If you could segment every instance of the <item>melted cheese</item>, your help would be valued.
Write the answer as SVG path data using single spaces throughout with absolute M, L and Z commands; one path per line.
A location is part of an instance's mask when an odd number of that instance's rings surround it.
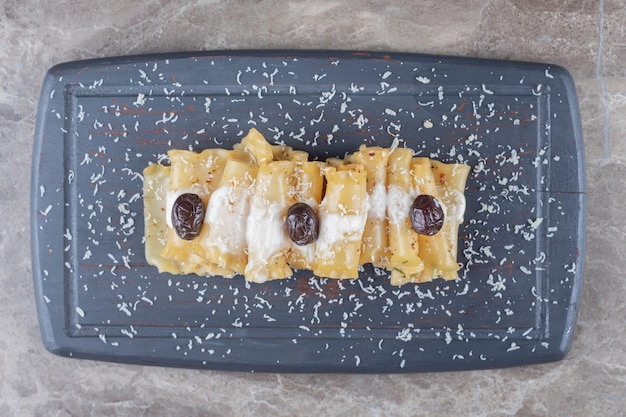
M 386 207 L 389 223 L 395 225 L 403 225 L 408 216 L 411 204 L 419 194 L 416 190 L 407 191 L 401 187 L 396 185 L 390 185 L 387 194 L 387 207 Z
M 246 189 L 242 187 L 228 186 L 222 186 L 212 194 L 208 204 L 205 218 L 205 222 L 210 228 L 212 236 L 219 236 L 210 244 L 214 244 L 221 252 L 235 254 L 243 252 L 247 246 L 246 234 L 247 232 L 247 221 L 249 213 L 249 197 Z
M 352 242 L 361 240 L 364 228 L 367 221 L 368 198 L 363 203 L 363 208 L 358 211 L 362 214 L 352 214 L 352 212 L 340 213 L 329 213 L 322 210 L 320 213 L 320 227 L 319 236 L 316 245 L 318 252 L 323 256 L 332 255 L 332 248 L 337 242 L 346 241 Z
M 284 222 L 282 214 L 284 207 L 280 204 L 269 204 L 257 201 L 251 207 L 247 222 L 246 239 L 248 247 L 249 256 L 247 270 L 255 271 L 254 282 L 264 282 L 268 280 L 268 274 L 259 272 L 265 270 L 261 266 L 268 263 L 277 253 L 290 247 L 290 241 L 286 235 L 284 228 Z
M 368 217 L 376 219 L 384 219 L 386 215 L 387 201 L 387 197 L 388 199 L 386 188 L 384 183 L 378 182 L 374 187 L 369 195 L 369 199 Z
M 449 221 L 453 221 L 459 224 L 463 222 L 466 208 L 466 200 L 464 195 L 457 190 L 449 187 L 438 187 L 438 191 L 442 201 L 440 202 L 443 208 L 446 217 Z

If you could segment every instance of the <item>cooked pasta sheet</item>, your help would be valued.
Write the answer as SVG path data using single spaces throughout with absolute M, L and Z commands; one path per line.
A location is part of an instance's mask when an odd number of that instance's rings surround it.
M 295 201 L 305 203 L 318 213 L 324 190 L 324 181 L 323 168 L 326 165 L 320 162 L 303 160 L 305 161 L 296 161 L 294 172 L 295 180 L 295 187 L 293 190 L 293 197 Z M 316 260 L 315 256 L 317 244 L 315 241 L 307 245 L 299 245 L 291 242 L 288 254 L 288 265 L 293 268 L 313 270 Z
M 442 277 L 447 280 L 454 280 L 458 278 L 457 272 L 460 268 L 456 261 L 458 246 L 458 230 L 464 219 L 466 204 L 464 193 L 466 185 L 466 180 L 470 171 L 470 166 L 463 164 L 446 164 L 439 161 L 431 161 L 430 162 L 438 194 L 446 215 L 444 224 L 441 232 L 448 262 L 454 262 L 457 267 L 444 268 L 442 264 L 440 267 L 433 266 L 433 275 Z M 432 253 L 439 249 L 433 248 Z
M 403 148 L 396 148 L 390 155 L 388 167 L 388 194 L 387 213 L 389 224 L 389 233 L 388 237 L 391 256 L 389 265 L 391 282 L 396 285 L 412 281 L 410 277 L 417 276 L 424 270 L 424 264 L 419 251 L 419 242 L 418 235 L 412 229 L 408 214 L 412 203 L 419 194 L 419 190 L 415 188 L 412 179 L 411 165 L 413 152 L 409 149 Z
M 261 166 L 257 175 L 251 202 L 250 211 L 247 221 L 247 228 L 248 262 L 245 268 L 245 276 L 248 281 L 257 282 L 286 278 L 292 276 L 292 271 L 287 262 L 287 253 L 290 247 L 290 242 L 285 231 L 284 220 L 289 206 L 295 202 L 293 198 L 293 183 L 295 167 L 295 163 L 291 161 L 274 161 Z
M 366 187 L 368 204 L 366 222 L 361 241 L 360 264 L 366 264 L 370 263 L 377 267 L 388 267 L 390 255 L 388 240 L 388 223 L 386 214 L 387 200 L 387 173 L 390 150 L 378 147 L 367 147 L 362 145 L 359 150 L 353 154 L 350 160 L 364 167 L 366 174 Z
M 229 277 L 234 275 L 233 271 L 226 268 L 221 268 L 197 255 L 191 246 L 185 246 L 184 242 L 176 242 L 180 244 L 170 249 L 168 243 L 175 240 L 175 237 L 169 237 L 170 229 L 165 220 L 165 213 L 167 209 L 167 196 L 170 178 L 170 167 L 157 164 L 153 164 L 144 169 L 144 208 L 145 230 L 145 249 L 146 259 L 149 264 L 156 266 L 160 273 L 183 274 L 214 275 Z M 183 255 L 185 248 L 189 253 Z
M 317 276 L 338 279 L 357 279 L 361 265 L 368 264 L 388 270 L 392 285 L 431 281 L 435 278 L 457 279 L 459 266 L 457 262 L 458 231 L 465 212 L 464 191 L 469 165 L 449 164 L 415 156 L 411 149 L 399 147 L 389 148 L 363 146 L 343 159 L 331 158 L 324 162 L 310 161 L 308 153 L 282 145 L 270 145 L 257 129 L 252 129 L 232 150 L 210 149 L 198 153 L 182 150 L 169 151 L 170 166 L 151 164 L 144 171 L 145 250 L 147 262 L 157 267 L 160 272 L 230 277 L 241 274 L 250 282 L 260 282 L 291 277 L 293 269 L 307 269 Z M 415 226 L 418 196 L 429 196 L 444 218 L 435 232 L 426 234 Z M 200 207 L 185 204 L 182 194 L 194 194 Z M 200 228 L 191 237 L 180 231 L 192 224 Z M 432 207 L 420 208 L 427 218 Z
M 166 210 L 166 198 L 169 182 L 170 167 L 157 164 L 153 164 L 144 169 L 144 182 L 143 186 L 144 204 L 145 236 L 145 254 L 148 264 L 156 266 L 160 272 L 168 272 L 174 274 L 181 274 L 181 263 L 167 258 L 161 255 L 162 251 L 166 247 L 168 230 L 165 220 L 164 214 Z
M 324 197 L 320 205 L 319 212 L 320 229 L 315 254 L 316 259 L 313 271 L 318 276 L 333 278 L 358 278 L 358 268 L 360 264 L 361 248 L 361 242 L 367 218 L 367 208 L 368 204 L 366 182 L 367 177 L 364 167 L 359 164 L 349 164 L 336 167 L 330 167 L 325 170 L 326 190 Z
M 181 264 L 184 272 L 189 268 L 195 273 L 214 275 L 215 274 L 233 275 L 233 271 L 228 269 L 219 267 L 213 263 L 206 261 L 199 240 L 186 240 L 179 237 L 174 230 L 172 223 L 172 207 L 177 198 L 184 193 L 192 193 L 198 195 L 202 201 L 206 205 L 220 178 L 226 161 L 232 152 L 224 149 L 208 149 L 200 153 L 183 150 L 172 150 L 167 153 L 171 163 L 168 189 L 166 195 L 165 223 L 167 227 L 167 240 L 162 255 L 166 258 Z
M 244 158 L 233 156 L 226 161 L 219 185 L 212 193 L 208 202 L 202 230 L 198 239 L 203 251 L 203 256 L 210 262 L 239 273 L 244 273 L 248 261 L 246 232 L 253 186 L 258 170 L 257 166 Z

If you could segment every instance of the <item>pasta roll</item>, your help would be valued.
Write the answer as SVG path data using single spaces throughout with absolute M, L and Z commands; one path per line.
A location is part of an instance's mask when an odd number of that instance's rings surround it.
M 170 167 L 157 164 L 152 164 L 145 168 L 143 172 L 144 180 L 143 195 L 144 193 L 144 222 L 146 242 L 145 245 L 145 254 L 148 264 L 157 266 L 159 272 L 168 272 L 173 274 L 177 274 L 181 273 L 179 264 L 162 256 L 161 253 L 166 246 L 168 230 L 164 221 L 164 214 L 166 210 L 166 197 L 169 184 Z
M 146 259 L 150 265 L 155 265 L 160 273 L 183 274 L 213 275 L 232 276 L 234 272 L 208 263 L 203 259 L 190 255 L 183 261 L 169 259 L 162 254 L 168 240 L 168 230 L 165 219 L 167 195 L 169 185 L 170 167 L 157 164 L 153 164 L 144 169 L 144 212 L 146 241 L 145 246 L 145 253 Z
M 227 278 L 232 278 L 236 273 L 232 270 L 221 267 L 216 264 L 207 261 L 202 257 L 193 253 L 189 255 L 188 261 L 181 262 L 181 274 L 194 274 L 202 276 L 221 276 Z
M 250 211 L 247 222 L 246 238 L 248 247 L 248 262 L 245 269 L 245 279 L 254 282 L 263 282 L 270 280 L 286 278 L 292 276 L 292 269 L 288 266 L 286 256 L 290 246 L 290 240 L 286 233 L 284 223 L 287 210 L 294 201 L 293 196 L 293 185 L 295 163 L 291 161 L 274 161 L 259 167 L 250 206 Z
M 411 174 L 414 188 L 418 190 L 419 194 L 426 194 L 435 197 L 442 205 L 444 212 L 444 223 L 442 229 L 437 233 L 431 236 L 422 235 L 418 235 L 419 245 L 419 254 L 424 263 L 424 269 L 421 274 L 413 275 L 410 277 L 409 282 L 419 282 L 430 281 L 434 278 L 438 277 L 455 275 L 459 267 L 456 261 L 456 253 L 451 251 L 450 227 L 452 222 L 449 218 L 446 207 L 439 194 L 438 187 L 436 186 L 430 164 L 417 163 L 413 165 Z M 456 241 L 456 234 L 452 240 Z
M 358 278 L 358 271 L 361 248 L 361 240 L 367 217 L 367 192 L 366 185 L 367 175 L 363 166 L 359 164 L 339 165 L 339 168 L 330 167 L 325 170 L 326 186 L 326 192 L 319 209 L 320 229 L 316 247 L 316 261 L 313 271 L 315 275 L 331 278 Z
M 244 273 L 247 262 L 247 252 L 246 231 L 252 186 L 256 177 L 258 167 L 246 161 L 230 157 L 226 162 L 219 186 L 211 195 L 207 207 L 203 229 L 199 237 L 205 258 L 209 261 L 219 266 L 233 270 L 238 273 Z
M 388 190 L 387 213 L 389 228 L 388 240 L 391 255 L 389 269 L 391 269 L 390 280 L 393 285 L 401 285 L 410 281 L 411 277 L 421 273 L 424 268 L 424 263 L 418 254 L 419 246 L 418 235 L 412 229 L 409 217 L 409 210 L 412 203 L 417 196 L 417 192 L 413 187 L 411 176 L 412 150 L 404 148 L 396 148 L 389 156 L 387 176 Z
M 346 161 L 340 158 L 331 157 L 331 158 L 326 159 L 326 163 L 328 166 L 336 168 L 340 166 L 341 165 L 346 165 L 344 164 L 352 162 L 350 161 Z
M 360 260 L 361 264 L 371 263 L 378 267 L 385 267 L 389 265 L 389 257 L 386 213 L 387 197 L 386 185 L 387 181 L 387 168 L 390 150 L 378 147 L 367 147 L 363 144 L 359 150 L 353 154 L 351 159 L 364 166 L 367 174 L 367 191 L 369 204 L 366 223 L 362 239 L 362 244 Z
M 317 213 L 322 198 L 324 183 L 324 178 L 322 172 L 322 163 L 318 162 L 308 162 L 296 163 L 294 172 L 295 178 L 295 183 L 294 198 L 296 202 L 302 202 L 308 204 Z M 315 261 L 315 251 L 316 243 L 314 242 L 304 246 L 300 246 L 292 243 L 288 256 L 288 263 L 292 268 L 303 269 L 313 269 Z
M 434 160 L 429 160 L 437 186 L 440 187 L 449 187 L 461 193 L 464 193 L 467 178 L 470 171 L 470 166 L 465 164 L 448 164 Z
M 307 152 L 299 150 L 294 150 L 292 147 L 284 145 L 272 145 L 273 160 L 276 161 L 280 160 L 299 161 L 308 161 L 309 156 Z
M 251 128 L 248 134 L 244 137 L 240 143 L 234 146 L 234 150 L 242 150 L 250 154 L 257 165 L 263 165 L 273 161 L 274 159 L 274 151 L 271 146 L 259 131 L 254 128 Z
M 447 164 L 434 160 L 430 162 L 437 189 L 445 210 L 445 221 L 441 232 L 445 238 L 447 243 L 447 248 L 453 258 L 455 258 L 458 250 L 458 230 L 460 225 L 463 221 L 463 215 L 465 211 L 465 200 L 464 193 L 467 177 L 470 171 L 470 167 L 465 164 Z M 450 281 L 459 277 L 456 271 L 442 271 L 442 278 Z
M 167 241 L 161 255 L 170 260 L 180 262 L 187 268 L 191 268 L 191 265 L 198 265 L 200 272 L 195 270 L 191 272 L 202 274 L 207 273 L 214 276 L 215 271 L 223 272 L 225 276 L 233 276 L 233 271 L 222 268 L 205 260 L 203 251 L 197 239 L 191 240 L 186 240 L 179 238 L 172 225 L 171 219 L 172 207 L 179 195 L 186 193 L 198 194 L 206 208 L 210 195 L 215 189 L 220 180 L 225 162 L 232 151 L 221 149 L 208 149 L 200 153 L 183 150 L 172 150 L 167 153 L 171 162 L 168 189 L 166 196 L 165 221 L 167 228 Z

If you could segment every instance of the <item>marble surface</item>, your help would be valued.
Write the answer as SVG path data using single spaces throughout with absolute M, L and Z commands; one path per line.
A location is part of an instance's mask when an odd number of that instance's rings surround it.
M 0 235 L 0 354 L 0 416 L 216 416 L 371 415 L 378 416 L 449 415 L 498 416 L 621 416 L 626 414 L 626 282 L 620 272 L 626 265 L 626 213 L 621 204 L 626 185 L 622 179 L 626 172 L 626 73 L 622 64 L 626 53 L 626 7 L 623 1 L 562 0 L 429 1 L 221 1 L 215 0 L 175 1 L 97 2 L 2 0 L 0 11 L 0 196 L 2 223 Z M 499 370 L 409 375 L 316 375 L 227 373 L 122 365 L 55 357 L 43 348 L 40 338 L 34 301 L 30 259 L 29 196 L 30 160 L 39 91 L 45 70 L 56 63 L 80 59 L 142 53 L 243 48 L 280 48 L 402 51 L 543 62 L 563 65 L 571 72 L 578 88 L 584 132 L 588 183 L 588 234 L 584 285 L 573 346 L 566 359 L 556 363 Z

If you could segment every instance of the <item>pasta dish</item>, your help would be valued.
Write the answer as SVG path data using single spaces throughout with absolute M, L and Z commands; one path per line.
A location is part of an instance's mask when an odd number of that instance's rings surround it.
M 241 274 L 249 281 L 257 283 L 290 277 L 295 269 L 311 270 L 316 276 L 339 279 L 357 279 L 360 266 L 367 264 L 388 270 L 392 285 L 426 282 L 438 278 L 453 280 L 458 278 L 459 265 L 457 261 L 458 230 L 465 212 L 465 182 L 470 169 L 468 165 L 444 163 L 424 157 L 415 157 L 412 149 L 396 146 L 389 148 L 363 146 L 343 159 L 331 158 L 324 162 L 309 160 L 308 153 L 282 145 L 272 145 L 254 128 L 231 150 L 215 148 L 202 151 L 169 150 L 170 165 L 150 164 L 144 171 L 145 258 L 161 272 L 230 277 Z

